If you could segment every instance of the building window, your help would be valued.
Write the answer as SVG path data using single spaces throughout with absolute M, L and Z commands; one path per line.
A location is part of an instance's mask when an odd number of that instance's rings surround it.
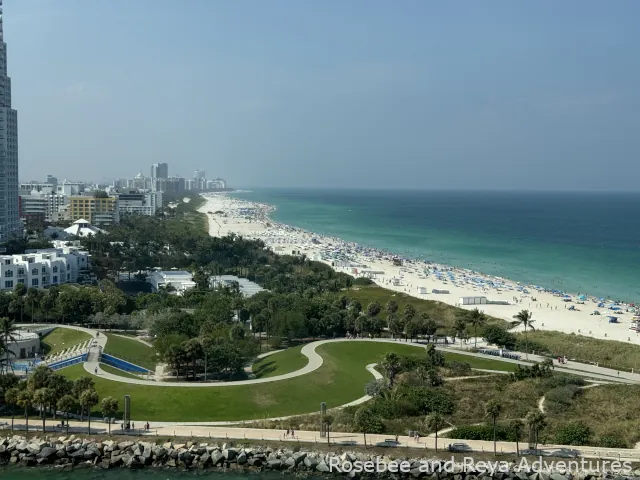
M 18 271 L 18 275 L 24 275 L 25 273 L 25 272 L 24 268 L 19 268 Z
M 5 272 L 5 277 L 11 278 L 12 276 L 13 278 L 13 273 L 15 273 L 11 270 L 9 270 Z
M 4 264 L 6 265 L 10 265 L 11 264 L 11 260 L 7 259 L 6 259 Z
M 44 284 L 42 285 L 47 284 L 47 277 L 42 277 L 42 284 Z
M 32 275 L 38 275 L 38 273 L 39 273 L 37 268 L 36 268 L 32 270 Z
M 35 279 L 32 279 L 32 286 L 38 286 L 39 284 L 39 280 L 37 278 L 33 278 Z
M 58 268 L 59 267 L 55 266 L 53 268 L 53 273 L 57 273 L 58 272 Z
M 70 270 L 70 264 L 67 264 L 66 268 L 67 266 L 67 270 Z
M 54 275 L 52 281 L 54 283 L 58 283 L 58 276 L 56 275 Z
M 11 280 L 7 281 L 5 281 L 5 288 L 13 288 L 13 281 Z
M 41 269 L 41 273 L 43 273 L 44 275 L 45 271 L 45 268 L 44 265 Z

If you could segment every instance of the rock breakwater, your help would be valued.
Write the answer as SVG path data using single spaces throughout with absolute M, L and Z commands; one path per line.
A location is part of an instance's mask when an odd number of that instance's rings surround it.
M 119 468 L 138 469 L 148 467 L 186 469 L 210 469 L 234 472 L 277 472 L 290 473 L 299 476 L 345 476 L 349 478 L 371 477 L 400 478 L 428 478 L 432 480 L 480 480 L 484 479 L 511 480 L 575 480 L 640 478 L 640 471 L 628 471 L 623 475 L 619 473 L 594 470 L 590 471 L 558 472 L 548 468 L 544 472 L 534 468 L 522 469 L 522 465 L 515 462 L 485 462 L 478 469 L 460 460 L 447 460 L 432 458 L 410 458 L 399 455 L 395 458 L 360 451 L 328 453 L 297 448 L 278 448 L 267 446 L 234 446 L 227 444 L 200 443 L 191 441 L 183 443 L 173 442 L 156 443 L 144 441 L 78 438 L 72 435 L 68 437 L 46 438 L 27 438 L 20 436 L 0 437 L 0 465 L 77 467 L 82 466 L 106 469 Z

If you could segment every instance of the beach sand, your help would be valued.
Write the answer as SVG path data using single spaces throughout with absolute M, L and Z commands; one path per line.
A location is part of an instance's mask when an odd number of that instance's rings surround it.
M 260 239 L 277 254 L 305 254 L 309 259 L 331 264 L 335 270 L 351 274 L 355 277 L 366 276 L 382 287 L 419 298 L 438 301 L 470 310 L 476 308 L 489 315 L 509 321 L 521 310 L 527 309 L 532 312 L 535 329 L 573 333 L 590 337 L 640 344 L 640 335 L 628 328 L 636 310 L 631 305 L 615 304 L 616 311 L 609 310 L 613 302 L 606 301 L 598 307 L 600 300 L 590 297 L 580 300 L 577 295 L 571 295 L 571 300 L 566 299 L 563 293 L 547 291 L 539 287 L 522 285 L 507 279 L 488 276 L 465 269 L 421 261 L 404 259 L 401 267 L 394 264 L 395 255 L 341 240 L 337 238 L 319 235 L 272 221 L 268 215 L 273 210 L 272 206 L 238 199 L 226 194 L 204 194 L 206 202 L 199 210 L 208 215 L 210 236 L 223 236 L 233 233 L 246 238 Z M 482 297 L 492 301 L 504 302 L 508 304 L 459 305 L 459 297 Z M 608 316 L 616 316 L 619 323 L 609 323 Z M 447 294 L 431 293 L 435 290 L 448 290 Z M 591 315 L 596 309 L 602 315 Z

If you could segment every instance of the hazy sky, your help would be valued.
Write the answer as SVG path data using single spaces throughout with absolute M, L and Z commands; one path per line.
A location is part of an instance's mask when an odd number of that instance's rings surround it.
M 196 167 L 226 179 L 233 186 L 299 186 L 447 188 L 640 189 L 640 0 L 591 1 L 587 0 L 474 1 L 386 0 L 5 0 L 5 31 L 14 105 L 19 115 L 20 180 L 42 179 L 49 173 L 72 179 L 103 179 L 149 173 L 150 163 L 169 162 L 170 173 L 191 177 Z

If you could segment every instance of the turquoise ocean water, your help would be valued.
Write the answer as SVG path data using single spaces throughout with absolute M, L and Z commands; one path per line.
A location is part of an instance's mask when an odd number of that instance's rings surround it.
M 399 254 L 472 269 L 522 282 L 575 293 L 583 293 L 633 302 L 640 301 L 640 194 L 404 191 L 259 189 L 233 194 L 241 198 L 275 205 L 277 209 L 272 216 L 274 220 L 321 234 L 327 234 Z

